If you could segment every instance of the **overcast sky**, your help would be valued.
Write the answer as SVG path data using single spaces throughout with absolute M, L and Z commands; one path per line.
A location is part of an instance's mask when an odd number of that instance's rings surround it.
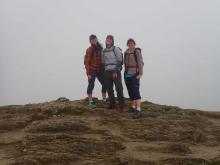
M 125 50 L 127 39 L 131 37 L 135 39 L 138 47 L 142 48 L 145 63 L 144 70 L 144 76 L 141 82 L 141 92 L 143 99 L 161 104 L 176 105 L 185 108 L 194 108 L 206 110 L 220 110 L 220 17 L 220 0 L 112 0 L 110 1 L 102 0 L 9 0 L 0 0 L 0 105 L 33 103 L 53 100 L 59 97 L 64 96 L 72 100 L 86 97 L 87 80 L 83 63 L 85 51 L 89 44 L 88 38 L 90 34 L 96 34 L 103 45 L 107 34 L 113 34 L 115 37 L 115 44 Z M 94 94 L 100 97 L 100 85 L 97 83 Z M 127 97 L 127 91 L 125 87 L 124 92 Z

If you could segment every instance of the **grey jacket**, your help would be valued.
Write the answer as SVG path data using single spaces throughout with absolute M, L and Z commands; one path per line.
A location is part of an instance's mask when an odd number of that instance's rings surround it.
M 110 48 L 106 48 L 103 50 L 102 57 L 102 63 L 103 65 L 105 70 L 108 71 L 114 71 L 121 70 L 122 65 L 123 61 L 123 55 L 121 51 L 118 47 L 113 46 Z
M 143 58 L 141 53 L 140 50 L 136 49 L 136 50 L 135 49 L 131 51 L 130 51 L 127 49 L 124 54 L 124 61 L 125 67 L 125 71 L 130 74 L 134 74 L 136 73 L 143 74 L 143 67 L 144 63 L 143 62 Z M 134 51 L 136 51 L 137 62 L 136 62 L 134 53 L 136 52 Z

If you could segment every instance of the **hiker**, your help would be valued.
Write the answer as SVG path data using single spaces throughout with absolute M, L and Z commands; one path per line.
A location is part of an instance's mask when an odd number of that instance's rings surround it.
M 104 65 L 105 74 L 104 78 L 106 87 L 108 93 L 110 104 L 107 108 L 110 109 L 115 109 L 116 107 L 114 92 L 113 86 L 115 85 L 116 90 L 119 104 L 119 106 L 117 110 L 120 112 L 123 112 L 124 110 L 124 99 L 122 82 L 121 73 L 123 62 L 123 55 L 119 47 L 114 46 L 114 38 L 112 35 L 108 35 L 106 38 L 106 47 L 103 52 L 102 59 L 103 67 Z
M 143 68 L 144 62 L 143 64 L 143 59 L 140 48 L 136 48 L 136 41 L 135 43 L 134 39 L 128 39 L 127 43 L 128 49 L 125 51 L 124 56 L 125 71 L 124 76 L 125 82 L 128 92 L 130 99 L 132 103 L 132 107 L 128 110 L 128 112 L 133 113 L 133 118 L 140 118 L 141 114 L 141 102 L 140 89 L 139 91 L 140 85 L 140 79 L 142 78 L 143 72 Z
M 103 71 L 102 66 L 102 52 L 103 48 L 101 44 L 99 43 L 97 38 L 96 35 L 91 34 L 89 38 L 91 46 L 86 50 L 86 53 L 84 61 L 86 72 L 88 78 L 88 82 L 87 93 L 89 101 L 89 105 L 88 106 L 93 109 L 96 108 L 96 104 L 93 100 L 92 94 L 95 84 L 96 77 L 101 84 L 102 86 L 102 91 L 103 103 L 105 103 L 107 102 L 106 97 L 106 89 L 104 83 Z

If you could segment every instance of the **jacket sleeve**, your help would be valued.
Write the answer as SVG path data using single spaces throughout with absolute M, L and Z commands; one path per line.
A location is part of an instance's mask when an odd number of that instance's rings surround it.
M 85 61 L 85 66 L 87 75 L 90 75 L 91 73 L 91 62 L 90 64 L 91 58 L 91 50 L 89 49 L 86 50 Z
M 136 55 L 137 53 L 137 62 L 139 74 L 141 74 L 142 76 L 143 72 L 143 68 L 144 62 L 143 61 L 143 57 L 140 51 L 141 50 L 137 50 Z
M 118 47 L 115 47 L 115 51 L 117 60 L 120 64 L 121 63 L 123 62 L 123 55 L 121 51 Z

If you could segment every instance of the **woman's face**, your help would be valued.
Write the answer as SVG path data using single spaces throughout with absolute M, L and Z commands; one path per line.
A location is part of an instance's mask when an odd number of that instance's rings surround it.
M 130 49 L 134 49 L 135 48 L 135 44 L 133 42 L 129 42 L 128 45 L 129 50 Z
M 97 45 L 98 40 L 96 39 L 98 38 L 95 38 L 90 41 L 92 45 Z
M 112 39 L 108 38 L 106 38 L 106 43 L 107 47 L 111 47 L 112 45 L 112 41 L 113 43 Z

